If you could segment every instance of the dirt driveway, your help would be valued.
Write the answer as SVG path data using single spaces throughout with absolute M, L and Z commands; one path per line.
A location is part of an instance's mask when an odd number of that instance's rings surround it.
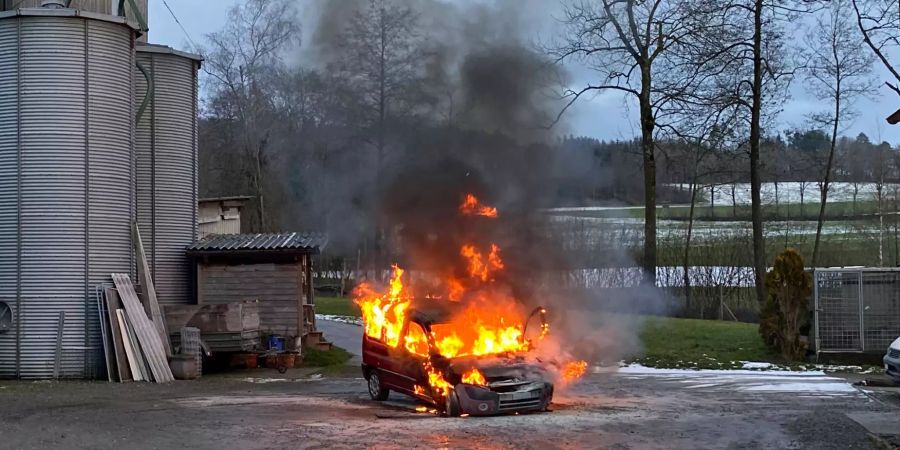
M 276 372 L 260 370 L 229 377 L 214 376 L 198 381 L 158 385 L 142 383 L 119 384 L 72 382 L 0 382 L 0 448 L 364 448 L 578 448 L 872 448 L 876 443 L 865 429 L 847 416 L 854 413 L 897 415 L 898 409 L 850 386 L 843 380 L 821 375 L 783 376 L 769 373 L 742 374 L 738 373 L 689 374 L 638 369 L 593 373 L 566 393 L 558 393 L 552 413 L 488 418 L 444 418 L 411 411 L 415 404 L 394 393 L 387 404 L 368 401 L 362 379 L 351 369 L 342 376 L 278 380 Z

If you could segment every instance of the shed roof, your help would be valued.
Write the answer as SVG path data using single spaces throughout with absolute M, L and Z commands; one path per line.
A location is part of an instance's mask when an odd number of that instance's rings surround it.
M 168 46 L 159 44 L 142 43 L 135 45 L 135 50 L 138 52 L 167 54 L 171 54 L 193 60 L 199 62 L 205 61 L 204 60 L 203 56 L 196 54 L 177 50 Z
M 893 125 L 899 123 L 900 123 L 900 110 L 898 110 L 892 114 L 886 119 L 888 123 Z
M 288 233 L 246 234 L 214 234 L 205 237 L 188 249 L 188 253 L 197 255 L 219 253 L 258 253 L 262 252 L 273 253 L 318 253 L 327 243 L 327 238 L 323 233 L 300 232 L 292 232 Z
M 224 196 L 222 197 L 215 197 L 201 198 L 197 201 L 201 203 L 212 202 L 237 201 L 249 201 L 255 197 L 249 196 Z

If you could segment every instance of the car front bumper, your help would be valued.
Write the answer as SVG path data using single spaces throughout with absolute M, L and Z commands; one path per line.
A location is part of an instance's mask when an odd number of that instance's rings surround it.
M 525 412 L 542 411 L 548 407 L 552 399 L 552 384 L 544 382 L 534 382 L 515 390 L 508 392 L 496 392 L 486 387 L 464 384 L 456 385 L 455 392 L 459 400 L 461 413 L 475 415 L 492 415 Z
M 885 373 L 896 381 L 900 382 L 900 352 L 896 351 L 892 351 L 888 350 L 890 351 L 883 357 L 883 361 L 885 368 Z

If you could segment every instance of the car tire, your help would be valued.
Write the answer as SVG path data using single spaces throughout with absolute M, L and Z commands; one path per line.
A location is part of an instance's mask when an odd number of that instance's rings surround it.
M 459 417 L 461 413 L 459 399 L 457 395 L 453 389 L 447 395 L 445 401 L 445 414 L 449 417 Z
M 369 395 L 373 400 L 380 401 L 388 400 L 389 390 L 383 384 L 378 370 L 372 370 L 369 375 L 367 382 Z
M 553 392 L 553 387 L 551 386 L 547 395 L 546 401 L 542 408 L 541 409 L 542 412 L 546 412 L 550 410 L 550 405 L 552 404 Z

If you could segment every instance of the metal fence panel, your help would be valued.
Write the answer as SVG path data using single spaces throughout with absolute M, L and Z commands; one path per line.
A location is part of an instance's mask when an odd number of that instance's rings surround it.
M 900 336 L 900 272 L 866 272 L 862 273 L 863 287 L 863 321 L 864 351 L 885 351 L 893 340 Z
M 860 304 L 860 288 L 861 272 L 857 271 L 838 272 L 834 271 L 815 271 L 816 336 L 818 343 L 817 351 L 862 351 Z
M 817 352 L 868 352 L 877 353 L 884 352 L 893 340 L 900 336 L 900 271 L 896 268 L 857 268 L 853 269 L 817 269 L 814 276 L 815 286 L 814 294 L 815 310 L 814 322 L 817 341 Z

